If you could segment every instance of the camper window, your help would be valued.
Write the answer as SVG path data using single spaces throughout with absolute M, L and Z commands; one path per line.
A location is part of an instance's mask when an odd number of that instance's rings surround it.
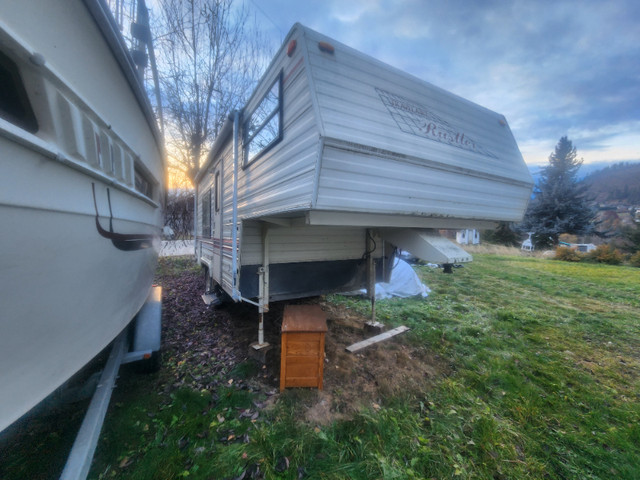
M 134 167 L 134 185 L 136 190 L 146 196 L 152 199 L 153 187 L 152 182 L 147 174 L 136 164 Z
M 282 130 L 282 123 L 281 118 L 282 114 L 281 73 L 270 89 L 263 98 L 256 109 L 250 114 L 244 126 L 245 166 L 252 162 L 278 142 L 281 138 Z
M 0 117 L 34 134 L 38 129 L 37 122 L 29 101 L 21 78 L 16 65 L 12 60 L 0 52 Z
M 212 192 L 210 188 L 204 195 L 202 199 L 202 209 L 201 207 L 202 215 L 202 236 L 207 237 L 211 237 L 211 204 Z
M 220 198 L 221 194 L 220 183 L 220 172 L 216 172 L 215 177 L 214 187 L 215 189 L 215 211 L 216 213 L 220 211 Z

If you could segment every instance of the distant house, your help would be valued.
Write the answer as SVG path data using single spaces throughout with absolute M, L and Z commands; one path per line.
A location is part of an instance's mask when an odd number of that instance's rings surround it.
M 580 252 L 585 253 L 591 252 L 591 251 L 596 249 L 595 245 L 591 243 L 587 244 L 571 244 L 571 248 L 575 249 Z
M 562 242 L 562 241 L 558 243 L 562 246 L 564 246 L 580 252 L 585 253 L 591 252 L 591 251 L 596 249 L 596 245 L 589 243 L 588 244 L 584 243 L 582 244 Z

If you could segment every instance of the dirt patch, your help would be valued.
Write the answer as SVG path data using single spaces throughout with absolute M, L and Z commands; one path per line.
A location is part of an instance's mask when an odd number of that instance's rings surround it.
M 418 394 L 428 389 L 432 380 L 444 372 L 445 366 L 424 347 L 410 345 L 402 335 L 371 346 L 355 354 L 345 351 L 346 347 L 372 335 L 364 332 L 364 324 L 368 319 L 345 308 L 330 303 L 319 297 L 295 301 L 272 303 L 270 310 L 265 316 L 265 340 L 274 346 L 267 356 L 267 365 L 256 367 L 257 373 L 246 377 L 237 371 L 237 366 L 249 361 L 249 345 L 257 340 L 258 326 L 258 308 L 245 304 L 231 304 L 220 308 L 206 307 L 200 297 L 203 286 L 203 280 L 193 272 L 186 272 L 181 276 L 162 279 L 164 290 L 164 359 L 172 364 L 180 363 L 180 368 L 173 369 L 173 377 L 164 388 L 168 390 L 184 386 L 201 389 L 215 387 L 220 381 L 220 373 L 229 382 L 257 391 L 263 391 L 277 401 L 279 394 L 280 352 L 280 333 L 283 311 L 286 304 L 320 304 L 327 316 L 328 331 L 325 340 L 324 390 L 304 393 L 299 397 L 301 412 L 309 423 L 323 425 L 340 418 L 348 418 L 363 407 L 376 408 L 391 396 Z M 297 395 L 288 389 L 286 395 Z
M 444 371 L 444 365 L 424 348 L 409 345 L 401 335 L 370 346 L 356 353 L 348 353 L 345 348 L 374 334 L 365 333 L 364 326 L 368 318 L 357 315 L 343 307 L 339 307 L 319 299 L 320 303 L 327 314 L 329 330 L 326 339 L 325 356 L 324 395 L 319 399 L 319 403 L 328 402 L 332 405 L 323 422 L 307 414 L 307 419 L 322 423 L 327 423 L 338 417 L 345 415 L 349 416 L 363 407 L 377 407 L 390 397 L 401 395 L 416 395 L 428 389 L 433 379 Z M 309 413 L 316 413 L 313 409 Z

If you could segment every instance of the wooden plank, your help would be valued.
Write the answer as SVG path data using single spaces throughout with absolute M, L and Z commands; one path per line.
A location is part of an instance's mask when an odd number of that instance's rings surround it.
M 320 345 L 318 362 L 317 383 L 317 387 L 319 390 L 323 390 L 323 373 L 325 354 L 325 334 L 321 334 L 320 339 Z
M 311 356 L 286 356 L 287 366 L 287 371 L 292 365 L 296 365 L 311 364 L 317 366 L 319 361 L 318 354 Z
M 287 373 L 286 366 L 287 365 L 286 358 L 286 353 L 288 345 L 287 340 L 288 335 L 286 333 L 281 335 L 281 359 L 280 382 L 280 390 L 281 392 L 285 389 L 286 385 L 286 377 Z
M 315 382 L 314 386 L 318 383 L 317 379 L 318 371 L 318 361 L 310 363 L 294 363 L 288 362 L 287 369 L 287 375 L 286 382 L 288 385 L 291 378 L 306 378 L 313 379 Z
M 320 353 L 320 341 L 310 342 L 293 342 L 289 338 L 287 345 L 286 356 L 314 356 L 316 359 Z
M 362 341 L 354 344 L 345 349 L 351 353 L 353 353 L 374 344 L 387 339 L 404 332 L 409 330 L 409 328 L 405 326 L 401 326 L 396 328 Z
M 286 383 L 286 387 L 318 387 L 318 379 L 314 376 L 312 377 L 288 377 Z
M 287 305 L 284 310 L 282 328 L 282 332 L 327 332 L 326 315 L 322 310 L 320 306 L 316 305 Z
M 320 337 L 324 333 L 316 333 L 312 332 L 298 333 L 290 332 L 286 333 L 289 342 L 311 342 L 320 343 Z

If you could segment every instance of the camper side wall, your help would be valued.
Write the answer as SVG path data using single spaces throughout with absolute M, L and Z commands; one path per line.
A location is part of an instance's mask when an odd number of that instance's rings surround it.
M 238 217 L 245 219 L 307 209 L 312 206 L 319 151 L 319 130 L 313 106 L 302 48 L 298 47 L 290 57 L 282 50 L 274 61 L 243 111 L 241 156 L 238 183 Z M 275 115 L 281 115 L 282 128 L 280 140 L 272 133 L 266 133 L 266 140 L 275 139 L 262 152 L 254 155 L 257 150 L 254 140 L 249 144 L 254 127 L 253 119 L 264 106 L 267 99 L 274 98 L 277 82 L 281 83 L 280 111 Z M 274 128 L 277 124 L 275 116 L 271 121 Z

